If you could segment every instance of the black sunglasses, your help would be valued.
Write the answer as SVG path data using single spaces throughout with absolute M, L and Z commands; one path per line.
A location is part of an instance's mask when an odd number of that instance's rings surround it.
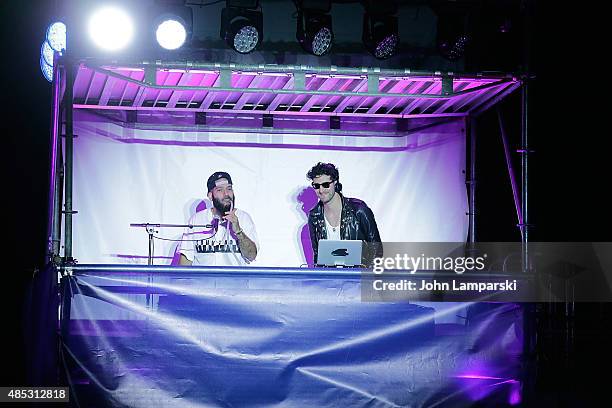
M 314 183 L 314 182 L 311 184 L 313 188 L 313 189 L 318 190 L 321 186 L 324 188 L 329 188 L 330 186 L 334 181 L 330 181 L 328 182 L 318 183 Z

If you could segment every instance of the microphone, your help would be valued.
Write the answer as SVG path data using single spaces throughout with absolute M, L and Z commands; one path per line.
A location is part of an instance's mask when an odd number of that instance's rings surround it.
M 228 212 L 229 214 L 233 209 L 233 201 L 230 200 L 230 206 L 229 210 L 225 212 L 222 219 L 226 226 L 227 229 L 229 221 L 227 218 L 225 218 Z

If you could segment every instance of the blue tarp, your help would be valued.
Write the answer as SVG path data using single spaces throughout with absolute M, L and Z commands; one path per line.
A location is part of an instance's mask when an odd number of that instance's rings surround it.
M 240 270 L 221 268 L 111 268 L 81 267 L 71 276 L 64 278 L 64 314 L 61 354 L 65 375 L 71 385 L 73 405 L 82 406 L 139 407 L 235 407 L 252 406 L 271 407 L 358 406 L 379 407 L 470 406 L 477 400 L 501 406 L 518 404 L 521 399 L 520 356 L 522 349 L 522 308 L 517 304 L 421 303 L 385 303 L 361 302 L 360 274 L 304 269 L 259 269 Z

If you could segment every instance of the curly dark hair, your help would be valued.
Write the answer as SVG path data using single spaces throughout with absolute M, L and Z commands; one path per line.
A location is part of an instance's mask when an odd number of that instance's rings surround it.
M 316 177 L 323 175 L 329 175 L 332 181 L 339 181 L 339 172 L 335 165 L 331 163 L 325 163 L 319 162 L 308 171 L 307 176 L 308 179 L 312 180 Z

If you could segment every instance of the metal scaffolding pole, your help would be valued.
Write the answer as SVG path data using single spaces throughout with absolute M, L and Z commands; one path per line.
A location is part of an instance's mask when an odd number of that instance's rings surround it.
M 63 175 L 61 156 L 61 112 L 60 89 L 62 77 L 62 70 L 59 66 L 55 68 L 52 90 L 52 102 L 51 123 L 50 146 L 50 170 L 48 222 L 47 237 L 48 241 L 47 246 L 47 262 L 53 262 L 59 254 L 60 249 L 61 217 L 61 207 Z
M 528 253 L 529 231 L 528 202 L 528 164 L 530 151 L 529 149 L 528 126 L 529 114 L 529 86 L 531 63 L 531 37 L 533 25 L 534 2 L 531 0 L 524 0 L 522 5 L 524 14 L 523 45 L 524 49 L 523 62 L 523 70 L 525 74 L 523 78 L 521 100 L 521 147 L 519 152 L 521 153 L 521 179 L 522 183 L 521 200 L 521 207 L 522 223 L 521 227 L 522 239 L 522 264 L 523 272 L 530 271 Z
M 520 224 L 521 231 L 522 251 L 522 268 L 523 272 L 529 272 L 529 254 L 528 250 L 529 234 L 528 201 L 528 166 L 529 158 L 528 119 L 528 82 L 525 81 L 522 88 L 521 101 L 521 148 L 519 151 L 521 154 L 521 179 L 522 183 L 521 196 L 521 208 L 522 224 Z
M 65 235 L 64 242 L 65 248 L 64 252 L 65 262 L 72 262 L 72 216 L 74 212 L 72 207 L 73 179 L 73 141 L 74 137 L 73 132 L 73 89 L 75 73 L 70 59 L 66 57 L 65 65 L 66 85 L 64 97 L 65 121 L 65 177 L 64 184 L 65 206 L 64 210 L 65 216 L 65 222 L 64 231 Z
M 466 116 L 466 133 L 469 137 L 470 146 L 469 163 L 469 171 L 466 177 L 466 183 L 468 187 L 468 242 L 472 243 L 476 243 L 476 202 L 475 198 L 476 188 L 476 127 L 475 118 L 471 116 Z
M 529 82 L 531 75 L 531 46 L 534 11 L 534 2 L 530 0 L 523 0 L 522 5 L 524 16 L 523 39 L 523 73 L 521 95 L 521 147 L 519 151 L 521 155 L 521 195 L 520 212 L 522 220 L 519 224 L 521 230 L 522 262 L 522 273 L 533 272 L 530 266 L 528 245 L 529 241 L 528 190 L 529 139 L 528 134 L 529 114 Z M 528 302 L 524 307 L 524 318 L 523 329 L 524 333 L 523 344 L 523 378 L 526 401 L 528 401 L 535 389 L 535 379 L 537 375 L 537 353 L 538 333 L 536 317 L 536 305 Z
M 497 111 L 498 121 L 500 129 L 500 133 L 502 140 L 508 173 L 513 195 L 514 202 L 517 215 L 518 224 L 521 234 L 523 233 L 523 224 L 522 205 L 519 196 L 518 188 L 515 177 L 514 169 L 512 165 L 511 153 L 510 152 L 510 147 L 505 129 L 502 113 L 500 108 L 498 106 Z

